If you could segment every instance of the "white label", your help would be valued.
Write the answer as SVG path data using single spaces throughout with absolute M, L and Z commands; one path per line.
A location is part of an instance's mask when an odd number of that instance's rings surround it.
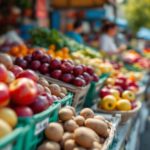
M 12 145 L 10 145 L 6 146 L 7 147 L 0 149 L 3 150 L 12 150 L 13 146 L 12 148 Z
M 36 124 L 35 131 L 35 135 L 37 135 L 43 131 L 47 126 L 49 122 L 49 118 L 46 118 L 46 119 Z

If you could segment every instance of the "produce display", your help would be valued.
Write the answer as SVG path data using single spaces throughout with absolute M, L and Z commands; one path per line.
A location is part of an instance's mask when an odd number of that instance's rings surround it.
M 124 75 L 118 75 L 117 77 L 113 78 L 112 77 L 107 79 L 106 84 L 101 90 L 99 94 L 100 98 L 100 100 L 98 106 L 100 108 L 109 111 L 117 110 L 120 111 L 128 111 L 136 108 L 137 106 L 136 98 L 136 94 L 138 91 L 139 87 L 135 80 L 134 82 L 128 78 Z
M 40 47 L 49 48 L 50 45 L 55 45 L 56 49 L 58 49 L 58 50 L 63 48 L 66 47 L 72 52 L 80 50 L 86 50 L 93 51 L 93 49 L 92 48 L 79 43 L 71 39 L 67 38 L 67 37 L 56 30 L 50 30 L 42 28 L 36 28 L 31 31 L 31 42 L 33 46 L 38 46 Z
M 18 128 L 21 136 L 18 138 L 24 143 L 17 149 L 12 146 L 12 150 L 18 150 L 22 149 L 29 150 L 62 150 L 106 150 L 110 145 L 117 131 L 114 127 L 117 124 L 113 124 L 110 120 L 114 121 L 114 114 L 121 114 L 118 123 L 126 123 L 126 121 L 134 116 L 141 108 L 141 102 L 137 99 L 137 95 L 143 85 L 145 86 L 143 81 L 150 66 L 149 59 L 143 55 L 132 50 L 124 52 L 120 61 L 103 58 L 100 53 L 91 48 L 71 40 L 55 30 L 51 30 L 40 28 L 30 31 L 31 37 L 29 43 L 25 44 L 17 42 L 4 41 L 0 48 L 0 76 L 0 149 L 6 149 L 10 145 L 16 145 L 18 139 L 15 132 Z M 105 113 L 108 118 L 110 117 L 109 121 L 104 118 L 100 113 Z M 8 135 L 8 140 L 12 139 L 12 141 L 5 141 Z M 88 104 L 89 108 L 85 108 L 86 104 Z M 22 126 L 24 131 L 21 135 Z
M 69 150 L 73 150 L 84 149 L 82 150 L 90 149 L 94 149 L 98 150 L 102 149 L 102 148 L 105 143 L 105 142 L 110 135 L 110 133 L 112 129 L 112 124 L 108 121 L 102 116 L 98 115 L 95 115 L 93 111 L 89 108 L 85 108 L 80 111 L 79 115 L 76 115 L 76 110 L 72 107 L 68 106 L 61 109 L 60 108 L 59 115 L 59 119 L 58 123 L 50 123 L 45 130 L 45 135 L 47 139 L 43 142 L 43 144 L 38 147 L 38 150 L 45 150 L 43 149 L 52 150 L 62 150 L 60 149 Z
M 56 84 L 52 84 L 48 83 L 48 81 L 43 78 L 39 78 L 37 74 L 31 70 L 24 70 L 20 67 L 12 64 L 12 62 L 11 57 L 6 54 L 0 54 L 0 57 L 2 57 L 0 64 L 0 123 L 0 130 L 1 128 L 0 134 L 0 138 L 2 138 L 11 133 L 13 129 L 17 126 L 18 119 L 16 118 L 21 117 L 30 117 L 41 112 L 42 112 L 52 105 L 56 100 L 59 101 L 64 98 L 67 94 L 67 89 Z
M 123 58 L 124 62 L 128 64 L 133 66 L 133 69 L 134 67 L 136 71 L 136 69 L 139 70 L 143 70 L 144 69 L 145 70 L 150 68 L 150 60 L 149 59 L 144 57 L 140 54 L 133 50 L 129 50 L 131 51 L 128 51 L 123 54 Z
M 90 66 L 79 65 L 75 65 L 72 61 L 68 60 L 61 60 L 52 58 L 50 55 L 44 54 L 41 50 L 37 50 L 33 52 L 32 55 L 27 55 L 24 57 L 17 57 L 15 60 L 15 64 L 25 69 L 29 68 L 35 71 L 37 71 L 44 75 L 60 80 L 66 83 L 69 83 L 80 87 L 88 85 L 91 81 L 93 81 L 97 82 L 99 78 L 98 77 L 94 72 L 93 68 L 89 67 Z

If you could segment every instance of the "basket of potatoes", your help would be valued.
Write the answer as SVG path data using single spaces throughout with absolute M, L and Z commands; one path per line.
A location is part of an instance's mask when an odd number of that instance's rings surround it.
M 107 150 L 111 144 L 114 137 L 115 129 L 111 122 L 107 121 L 103 116 L 95 115 L 93 111 L 88 108 L 84 108 L 77 116 L 74 108 L 70 106 L 67 106 L 59 110 L 59 121 L 56 123 L 50 123 L 45 130 L 45 135 L 46 139 L 45 140 L 38 148 L 38 150 L 62 150 L 60 149 L 67 150 Z

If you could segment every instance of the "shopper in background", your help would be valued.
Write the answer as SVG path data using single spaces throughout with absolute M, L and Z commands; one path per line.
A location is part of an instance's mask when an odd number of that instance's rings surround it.
M 66 33 L 67 36 L 82 44 L 84 43 L 83 36 L 82 38 L 81 34 L 83 30 L 82 22 L 81 21 L 78 21 L 74 22 L 73 26 L 73 30 Z
M 100 49 L 104 51 L 106 53 L 112 54 L 116 54 L 120 52 L 120 49 L 118 49 L 116 44 L 115 41 L 115 37 L 117 33 L 117 25 L 115 23 L 107 22 L 103 25 L 102 30 L 102 34 L 99 41 Z

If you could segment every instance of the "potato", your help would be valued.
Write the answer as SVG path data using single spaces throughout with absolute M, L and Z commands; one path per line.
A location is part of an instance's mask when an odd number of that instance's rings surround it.
M 74 119 L 76 123 L 80 126 L 83 126 L 85 121 L 84 117 L 79 115 L 80 116 L 76 116 Z
M 76 147 L 72 150 L 88 150 L 85 148 L 81 147 L 77 146 L 79 147 Z
M 46 142 L 45 142 L 41 145 L 39 146 L 37 150 L 61 150 L 60 145 L 57 143 L 52 141 L 48 141 Z
M 66 96 L 67 94 L 67 89 L 65 87 L 61 87 L 61 92 L 65 94 Z
M 74 116 L 76 116 L 76 112 L 74 107 L 68 106 L 64 107 L 69 109 L 73 112 Z
M 102 147 L 102 146 L 99 142 L 93 142 L 93 147 L 91 148 L 96 149 L 100 150 Z
M 97 115 L 93 117 L 95 118 L 93 119 L 96 119 L 104 121 L 106 120 L 103 116 Z
M 59 112 L 59 119 L 62 121 L 66 121 L 72 119 L 73 115 L 74 117 L 73 111 L 68 108 L 62 108 Z
M 64 93 L 60 93 L 58 96 L 63 99 L 66 95 Z
M 70 139 L 71 139 L 75 138 L 73 137 L 73 133 L 67 132 L 65 132 L 62 139 L 61 144 L 63 148 L 65 142 Z
M 45 130 L 45 134 L 48 139 L 56 142 L 62 141 L 61 140 L 63 136 L 64 131 L 62 126 L 58 123 L 50 123 L 46 129 Z
M 51 91 L 52 95 L 54 95 L 59 96 L 61 92 L 61 89 L 59 85 L 55 84 L 50 84 L 49 87 Z
M 92 129 L 99 135 L 106 138 L 106 136 L 107 138 L 109 134 L 108 133 L 107 128 L 108 130 L 107 125 L 104 121 L 92 118 L 90 118 L 85 121 L 85 126 Z
M 91 109 L 87 108 L 84 108 L 80 113 L 80 115 L 84 117 L 85 119 L 92 118 L 94 117 L 94 113 Z
M 65 122 L 64 125 L 64 130 L 70 132 L 74 132 L 75 129 L 79 127 L 75 121 L 73 120 L 69 120 Z
M 93 144 L 94 141 L 99 141 L 99 137 L 92 129 L 84 127 L 81 127 L 77 128 L 74 132 L 74 138 L 77 144 L 85 148 L 91 148 Z
M 76 145 L 75 140 L 71 139 L 70 139 L 66 141 L 64 145 L 64 150 L 73 150 L 74 149 Z

